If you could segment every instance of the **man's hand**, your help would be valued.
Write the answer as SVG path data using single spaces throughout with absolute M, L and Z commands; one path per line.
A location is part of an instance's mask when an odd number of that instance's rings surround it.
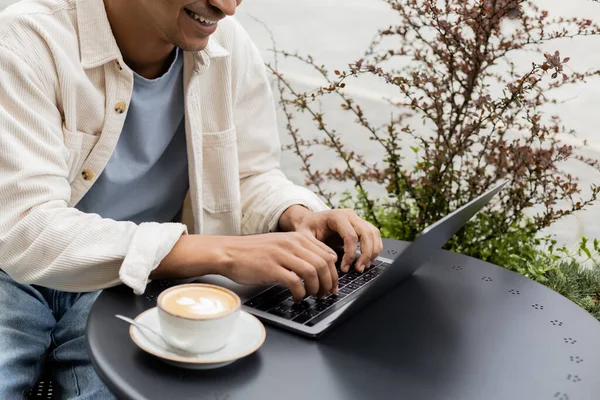
M 227 261 L 226 266 L 220 273 L 237 283 L 245 285 L 262 285 L 279 283 L 288 287 L 296 301 L 301 301 L 306 295 L 324 296 L 330 293 L 337 293 L 338 279 L 335 264 L 337 257 L 336 253 L 326 245 L 319 241 L 310 232 L 298 232 L 278 233 L 227 238 L 227 243 L 223 244 Z
M 282 216 L 280 220 L 280 229 L 310 234 L 322 243 L 333 235 L 338 234 L 343 241 L 344 249 L 344 255 L 341 265 L 342 272 L 347 272 L 355 258 L 358 244 L 360 242 L 361 255 L 357 261 L 355 267 L 357 271 L 362 272 L 371 265 L 383 249 L 383 244 L 379 230 L 375 226 L 360 218 L 352 209 L 344 209 L 332 210 L 315 213 L 301 206 L 291 206 Z
M 342 261 L 342 270 L 347 272 L 356 254 L 357 246 L 360 240 L 362 254 L 355 267 L 359 271 L 364 271 L 383 249 L 379 231 L 372 225 L 361 219 L 352 210 L 334 210 L 315 213 L 301 206 L 292 206 L 280 218 L 280 229 L 288 232 L 236 237 L 197 235 L 183 235 L 170 253 L 152 273 L 151 279 L 171 279 L 186 278 L 211 274 L 220 274 L 240 284 L 251 285 L 283 284 L 289 288 L 295 300 L 300 301 L 308 295 L 324 296 L 330 293 L 337 293 L 338 277 L 335 265 L 337 258 L 336 252 L 322 242 L 337 233 L 343 240 L 345 254 Z

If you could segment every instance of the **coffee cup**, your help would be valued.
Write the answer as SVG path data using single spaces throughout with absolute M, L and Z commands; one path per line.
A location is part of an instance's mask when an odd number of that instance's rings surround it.
M 169 288 L 159 295 L 157 302 L 159 321 L 165 341 L 173 346 L 195 353 L 208 353 L 216 351 L 224 347 L 230 338 L 241 309 L 241 300 L 234 292 L 218 286 L 205 284 L 184 284 Z

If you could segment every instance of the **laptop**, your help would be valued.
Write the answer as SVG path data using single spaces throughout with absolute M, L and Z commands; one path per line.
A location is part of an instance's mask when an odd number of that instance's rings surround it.
M 293 302 L 290 290 L 279 284 L 269 287 L 252 296 L 243 303 L 243 309 L 266 322 L 302 335 L 314 338 L 319 337 L 338 324 L 399 284 L 414 273 L 430 259 L 432 254 L 439 249 L 501 190 L 509 181 L 505 181 L 423 230 L 418 238 L 393 259 L 378 257 L 373 263 L 370 269 L 360 273 L 351 268 L 348 273 L 341 272 L 338 266 L 339 282 L 339 293 L 320 300 L 310 296 L 297 304 Z

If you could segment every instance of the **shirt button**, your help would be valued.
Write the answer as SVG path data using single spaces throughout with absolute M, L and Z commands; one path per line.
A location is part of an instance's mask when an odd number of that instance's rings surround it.
M 121 71 L 123 70 L 123 68 L 118 60 L 117 59 L 116 64 L 117 68 Z
M 93 180 L 94 176 L 94 174 L 91 170 L 87 169 L 84 169 L 81 174 L 84 180 L 89 181 Z
M 117 102 L 115 106 L 115 111 L 119 114 L 123 114 L 126 110 L 127 107 L 125 103 L 123 102 Z

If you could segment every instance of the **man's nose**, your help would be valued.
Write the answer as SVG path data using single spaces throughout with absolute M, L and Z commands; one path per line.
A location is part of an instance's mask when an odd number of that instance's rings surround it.
M 235 14 L 236 7 L 241 3 L 241 0 L 209 0 L 209 2 L 213 7 L 217 8 L 222 11 L 225 15 L 231 16 Z

